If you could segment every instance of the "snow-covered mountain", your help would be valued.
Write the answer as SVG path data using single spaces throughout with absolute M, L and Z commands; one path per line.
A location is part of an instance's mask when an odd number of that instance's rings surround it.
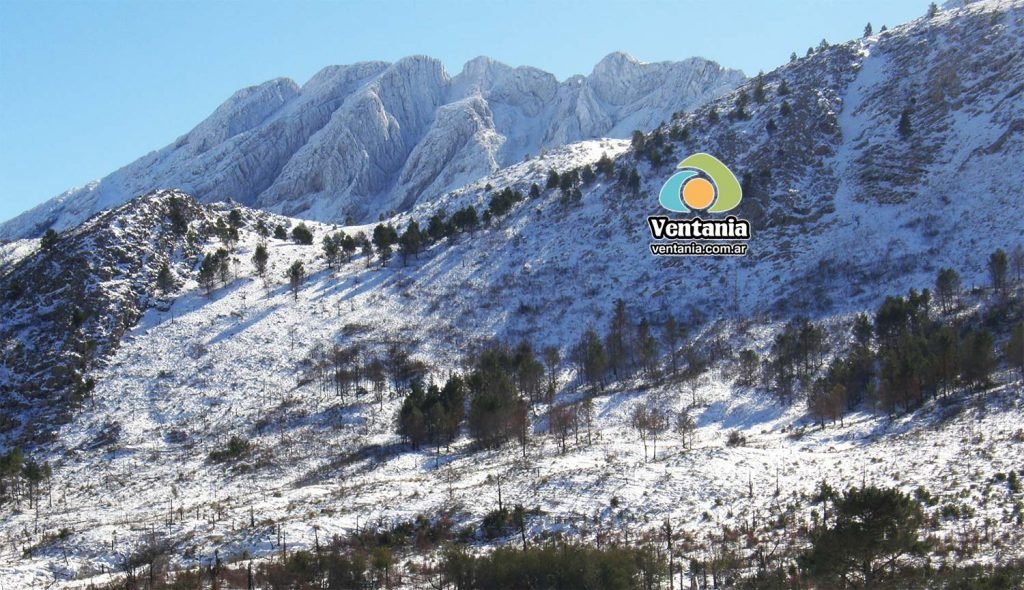
M 374 62 L 324 68 L 301 87 L 289 79 L 278 79 L 238 91 L 193 130 L 165 148 L 149 154 L 94 183 L 67 192 L 0 226 L 0 239 L 38 237 L 47 228 L 71 228 L 93 214 L 151 190 L 170 187 L 184 189 L 206 203 L 231 199 L 261 209 L 325 221 L 376 219 L 379 213 L 406 210 L 422 199 L 430 199 L 549 148 L 589 138 L 626 137 L 636 129 L 648 131 L 675 112 L 695 107 L 736 87 L 746 78 L 739 72 L 698 57 L 679 62 L 643 63 L 624 53 L 613 53 L 597 64 L 589 76 L 575 76 L 560 82 L 551 74 L 532 67 L 511 67 L 483 56 L 466 63 L 462 72 L 452 78 L 438 60 L 420 55 L 390 63 Z
M 15 277 L 32 291 L 0 302 L 4 317 L 23 318 L 0 324 L 4 383 L 30 386 L 51 367 L 69 366 L 70 385 L 93 379 L 94 386 L 59 419 L 51 411 L 63 390 L 5 396 L 20 423 L 5 425 L 8 445 L 32 431 L 31 455 L 54 465 L 52 504 L 14 510 L 0 522 L 0 579 L 86 585 L 160 537 L 178 565 L 268 557 L 288 548 L 314 547 L 336 534 L 439 514 L 475 531 L 503 492 L 505 503 L 535 507 L 526 532 L 532 542 L 560 534 L 589 541 L 651 534 L 670 517 L 686 539 L 686 557 L 704 560 L 728 547 L 753 562 L 757 548 L 799 536 L 819 515 L 811 499 L 822 480 L 837 487 L 859 482 L 930 492 L 929 535 L 959 549 L 930 555 L 935 567 L 1022 557 L 1018 499 L 999 481 L 1020 465 L 1022 381 L 1004 366 L 987 392 L 967 390 L 894 419 L 862 406 L 841 426 L 815 431 L 802 403 L 786 407 L 740 379 L 736 358 L 747 347 L 764 357 L 781 323 L 801 314 L 819 322 L 834 353 L 848 343 L 853 312 L 874 311 L 885 296 L 933 286 L 938 267 L 958 269 L 965 292 L 959 318 L 1005 331 L 1005 321 L 983 311 L 996 298 L 986 289 L 988 253 L 1021 245 L 1024 146 L 1019 121 L 1024 119 L 1023 2 L 994 0 L 951 9 L 872 36 L 817 50 L 694 110 L 672 114 L 640 143 L 611 139 L 573 142 L 425 199 L 387 220 L 399 228 L 473 205 L 480 213 L 506 187 L 527 196 L 535 183 L 541 194 L 523 199 L 479 228 L 436 241 L 404 263 L 398 255 L 385 267 L 361 254 L 330 269 L 318 244 L 324 235 L 372 233 L 374 224 L 344 227 L 311 222 L 314 246 L 261 237 L 258 228 L 300 222 L 236 205 L 203 205 L 178 192 L 156 193 L 114 209 L 61 236 L 58 247 L 28 255 L 21 244 L 0 279 L 5 294 Z M 588 326 L 605 331 L 618 298 L 631 316 L 661 330 L 670 314 L 691 328 L 683 347 L 708 361 L 708 369 L 687 382 L 638 377 L 621 380 L 594 398 L 594 443 L 581 436 L 564 452 L 554 440 L 545 402 L 531 407 L 526 458 L 515 445 L 480 451 L 463 431 L 449 449 L 412 449 L 394 431 L 402 393 L 337 395 L 320 387 L 315 373 L 335 347 L 359 346 L 364 356 L 381 358 L 401 342 L 436 382 L 462 368 L 466 353 L 495 340 L 557 346 L 562 356 L 554 405 L 571 404 L 589 395 L 578 383 L 570 348 Z M 741 258 L 653 257 L 645 217 L 659 211 L 657 192 L 681 158 L 698 150 L 716 154 L 742 178 L 745 197 L 736 213 L 754 226 L 749 255 Z M 658 461 L 646 461 L 630 421 L 631 410 L 644 403 L 672 412 L 688 407 L 697 425 L 693 450 L 672 433 L 657 442 Z M 222 246 L 234 246 L 228 281 L 209 295 L 198 284 L 199 260 Z M 497 121 L 496 99 L 470 100 L 438 107 L 436 116 L 465 122 L 486 106 Z M 547 189 L 548 174 L 596 169 L 604 154 L 614 162 L 609 173 Z M 86 358 L 54 343 L 94 331 L 111 342 Z M 215 228 L 234 206 L 243 220 L 237 245 L 221 241 Z M 470 95 L 465 86 L 493 75 L 482 61 L 451 81 L 449 92 Z M 234 437 L 248 441 L 246 458 L 232 465 L 210 461 Z M 251 255 L 263 240 L 270 250 L 268 280 L 256 278 Z M 178 282 L 168 295 L 157 294 L 155 273 L 166 262 Z M 531 143 L 535 128 L 513 126 L 500 146 Z M 298 260 L 309 276 L 295 295 L 283 275 Z M 171 202 L 187 213 L 175 232 Z M 747 437 L 746 447 L 727 444 L 733 430 Z

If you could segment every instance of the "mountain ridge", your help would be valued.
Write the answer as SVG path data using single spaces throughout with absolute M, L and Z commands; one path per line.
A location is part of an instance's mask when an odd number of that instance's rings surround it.
M 0 239 L 38 237 L 46 229 L 66 230 L 95 212 L 158 188 L 179 187 L 207 203 L 228 198 L 269 211 L 324 221 L 369 220 L 455 188 L 547 148 L 606 135 L 625 137 L 635 129 L 647 130 L 679 110 L 690 108 L 741 83 L 744 75 L 698 57 L 679 62 L 644 63 L 618 52 L 601 59 L 589 76 L 574 76 L 560 83 L 553 75 L 528 66 L 512 67 L 483 56 L 469 61 L 459 74 L 451 77 L 438 59 L 413 55 L 393 63 L 369 62 L 323 68 L 302 85 L 283 77 L 237 91 L 191 131 L 169 144 L 86 186 L 68 191 L 0 225 Z

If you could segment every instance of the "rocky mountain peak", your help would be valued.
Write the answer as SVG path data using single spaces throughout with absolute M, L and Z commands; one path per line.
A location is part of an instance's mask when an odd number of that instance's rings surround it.
M 235 93 L 194 129 L 165 148 L 145 156 L 97 182 L 70 191 L 0 226 L 0 239 L 40 236 L 48 227 L 63 231 L 99 211 L 159 187 L 178 186 L 206 203 L 231 197 L 242 203 L 285 214 L 322 220 L 367 219 L 432 198 L 458 187 L 449 182 L 473 180 L 544 150 L 590 137 L 627 137 L 635 129 L 649 130 L 676 111 L 690 109 L 733 88 L 744 79 L 740 74 L 700 60 L 666 64 L 642 64 L 624 54 L 611 54 L 587 77 L 573 77 L 560 84 L 552 74 L 530 67 L 511 67 L 486 57 L 473 59 L 452 79 L 439 60 L 426 56 L 412 56 L 393 63 L 369 62 L 324 68 L 300 88 L 288 79 L 276 79 Z M 440 117 L 441 108 L 476 94 L 486 102 L 463 114 L 488 112 L 490 116 Z M 423 147 L 428 138 L 433 149 Z

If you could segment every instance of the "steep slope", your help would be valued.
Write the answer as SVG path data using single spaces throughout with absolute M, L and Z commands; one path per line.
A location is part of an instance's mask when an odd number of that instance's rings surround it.
M 375 62 L 325 68 L 300 88 L 291 80 L 279 79 L 237 92 L 204 121 L 173 144 L 140 159 L 97 182 L 67 192 L 0 226 L 0 238 L 9 239 L 40 236 L 46 228 L 67 229 L 97 212 L 154 189 L 170 186 L 181 188 L 207 203 L 232 198 L 242 203 L 286 214 L 328 221 L 376 218 L 379 213 L 407 209 L 420 199 L 434 197 L 547 148 L 594 137 L 626 137 L 636 128 L 648 130 L 675 111 L 694 107 L 733 88 L 744 80 L 743 74 L 696 57 L 679 63 L 641 63 L 626 54 L 612 54 L 600 62 L 589 77 L 577 76 L 560 83 L 553 75 L 528 67 L 512 68 L 484 57 L 472 61 L 453 79 L 436 59 L 419 56 L 388 64 Z
M 135 324 L 154 299 L 157 272 L 165 264 L 188 273 L 198 251 L 186 238 L 189 225 L 201 218 L 203 213 L 192 198 L 169 190 L 148 195 L 129 204 L 103 213 L 61 236 L 53 246 L 23 257 L 0 276 L 0 318 L 0 379 L 4 412 L 1 427 L 5 447 L 12 441 L 49 440 L 55 428 L 75 405 L 88 395 L 94 384 L 86 375 L 119 344 L 123 333 Z

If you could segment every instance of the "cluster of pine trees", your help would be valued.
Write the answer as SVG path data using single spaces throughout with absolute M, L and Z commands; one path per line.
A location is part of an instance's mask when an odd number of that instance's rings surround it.
M 1009 285 L 1007 256 L 999 249 L 991 258 L 989 266 L 992 291 L 998 297 L 988 308 L 964 316 L 957 313 L 960 297 L 960 278 L 954 269 L 944 268 L 937 273 L 934 299 L 931 290 L 910 290 L 906 296 L 887 297 L 872 316 L 861 314 L 854 319 L 846 350 L 826 364 L 824 360 L 829 351 L 822 328 L 804 319 L 792 320 L 776 335 L 769 357 L 762 364 L 762 382 L 783 403 L 792 404 L 798 391 L 805 393 L 809 411 L 821 424 L 841 420 L 844 413 L 867 402 L 889 413 L 912 409 L 937 396 L 948 396 L 959 388 L 978 389 L 986 387 L 999 360 L 994 329 L 1008 333 L 1002 355 L 1008 366 L 1024 373 L 1024 323 L 1011 324 L 1019 309 L 1008 297 Z
M 52 479 L 52 469 L 48 462 L 38 462 L 31 459 L 26 459 L 21 449 L 16 447 L 5 453 L 0 455 L 0 506 L 10 503 L 19 503 L 23 500 L 27 500 L 30 509 L 39 501 L 40 491 L 44 483 L 50 484 Z
M 650 322 L 645 317 L 636 322 L 627 309 L 624 301 L 620 299 L 615 301 L 608 327 L 603 337 L 592 326 L 586 329 L 570 352 L 581 383 L 595 391 L 601 391 L 609 380 L 619 380 L 631 377 L 639 373 L 646 378 L 656 378 L 660 372 L 659 363 L 663 357 L 662 350 L 668 353 L 668 369 L 673 377 L 677 377 L 680 363 L 680 345 L 688 332 L 672 315 L 664 319 L 659 340 Z M 688 365 L 695 367 L 702 364 L 695 358 L 689 358 Z
M 484 590 L 512 588 L 558 589 L 562 588 L 642 590 L 664 587 L 666 567 L 664 555 L 648 546 L 636 547 L 612 545 L 600 548 L 584 544 L 554 543 L 547 545 L 538 545 L 521 550 L 510 547 L 501 547 L 490 553 L 475 556 L 458 547 L 452 547 L 443 553 L 440 568 L 443 580 L 455 590 Z
M 450 216 L 443 210 L 438 211 L 428 219 L 425 231 L 417 220 L 411 220 L 400 234 L 392 223 L 381 223 L 374 227 L 372 239 L 364 242 L 358 235 L 355 239 L 357 245 L 364 244 L 363 250 L 369 266 L 372 255 L 376 255 L 382 266 L 386 266 L 394 254 L 394 250 L 397 246 L 406 264 L 410 258 L 416 257 L 425 248 L 444 239 L 454 240 L 460 234 L 473 232 L 481 225 L 481 219 L 474 206 L 468 205 Z M 494 214 L 490 209 L 484 215 L 485 222 L 491 219 Z
M 556 348 L 545 349 L 543 362 L 528 342 L 523 342 L 514 348 L 499 343 L 491 344 L 472 356 L 467 363 L 472 368 L 462 375 L 452 374 L 441 388 L 433 384 L 426 386 L 415 380 L 411 382 L 398 417 L 398 431 L 414 446 L 429 444 L 439 447 L 454 440 L 464 423 L 475 443 L 481 447 L 496 447 L 514 439 L 519 442 L 525 455 L 529 429 L 529 408 L 531 404 L 552 401 L 557 384 L 556 372 L 559 360 Z
M 498 343 L 490 344 L 472 356 L 466 363 L 472 368 L 462 375 L 452 374 L 442 386 L 409 379 L 404 401 L 398 417 L 398 432 L 413 446 L 431 445 L 438 449 L 454 440 L 464 424 L 475 443 L 481 447 L 496 447 L 514 439 L 519 443 L 525 456 L 530 431 L 530 407 L 547 403 L 548 433 L 553 437 L 560 451 L 567 452 L 569 441 L 592 443 L 594 416 L 593 395 L 600 392 L 608 381 L 625 379 L 639 375 L 651 380 L 669 372 L 673 377 L 691 379 L 705 370 L 708 361 L 691 351 L 681 355 L 680 346 L 686 335 L 686 329 L 670 316 L 661 329 L 660 340 L 647 320 L 634 321 L 621 299 L 616 304 L 607 331 L 602 338 L 592 327 L 586 330 L 572 352 L 571 360 L 576 366 L 579 383 L 588 393 L 572 403 L 554 404 L 561 358 L 558 347 L 548 346 L 538 353 L 529 342 L 524 341 L 513 347 Z M 644 406 L 630 420 L 646 446 L 649 439 L 656 444 L 659 434 L 672 427 L 686 440 L 692 436 L 696 424 L 686 411 L 671 416 L 655 407 Z M 659 346 L 670 351 L 664 371 Z
M 466 388 L 461 376 L 452 375 L 441 388 L 432 383 L 424 390 L 422 380 L 414 380 L 400 410 L 398 422 L 398 432 L 408 440 L 415 449 L 426 444 L 438 447 L 449 444 L 457 438 L 465 413 L 465 404 Z
M 640 131 L 634 131 L 631 138 L 631 147 L 637 158 L 647 160 L 653 167 L 658 168 L 664 163 L 671 161 L 674 153 L 674 147 L 666 141 L 666 137 L 663 128 L 659 127 L 647 135 Z
M 231 276 L 231 270 L 232 258 L 229 252 L 226 248 L 221 248 L 211 253 L 206 254 L 201 262 L 198 277 L 198 282 L 205 290 L 208 296 L 217 288 L 218 284 L 223 285 L 229 283 Z

